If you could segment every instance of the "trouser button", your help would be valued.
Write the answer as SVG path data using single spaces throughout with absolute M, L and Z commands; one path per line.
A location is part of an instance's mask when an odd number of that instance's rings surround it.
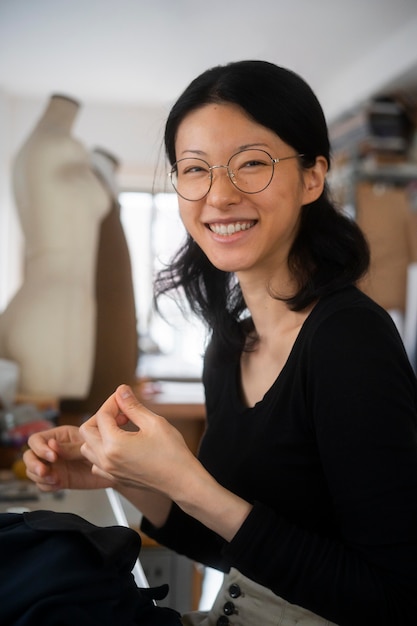
M 229 595 L 234 599 L 238 598 L 241 594 L 241 590 L 239 585 L 236 583 L 232 583 L 229 588 Z
M 223 610 L 224 614 L 228 616 L 233 614 L 237 612 L 236 611 L 234 603 L 230 601 L 227 601 L 224 605 Z

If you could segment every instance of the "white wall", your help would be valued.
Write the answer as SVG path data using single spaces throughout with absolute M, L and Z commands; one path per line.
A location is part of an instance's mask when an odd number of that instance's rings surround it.
M 395 30 L 390 37 L 383 41 L 369 53 L 341 71 L 339 77 L 331 81 L 327 88 L 317 94 L 326 114 L 328 121 L 332 121 L 373 95 L 382 91 L 389 90 L 391 85 L 396 85 L 398 80 L 406 75 L 416 88 L 417 82 L 417 16 L 399 30 Z M 351 33 L 354 42 L 355 33 Z

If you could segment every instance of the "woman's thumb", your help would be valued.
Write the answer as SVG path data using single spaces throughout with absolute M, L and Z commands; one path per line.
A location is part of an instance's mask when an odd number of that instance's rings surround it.
M 116 395 L 118 402 L 122 404 L 123 408 L 127 408 L 131 406 L 133 408 L 139 405 L 139 401 L 133 392 L 130 386 L 125 384 L 121 384 L 116 390 Z
M 139 421 L 143 421 L 145 415 L 150 412 L 146 409 L 138 399 L 129 385 L 123 384 L 116 389 L 116 400 L 121 412 L 132 422 L 139 427 L 140 426 Z

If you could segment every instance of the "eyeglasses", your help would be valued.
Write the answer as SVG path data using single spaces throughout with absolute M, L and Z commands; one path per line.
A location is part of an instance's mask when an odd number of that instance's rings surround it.
M 181 159 L 176 162 L 168 174 L 175 190 L 184 200 L 195 201 L 203 199 L 210 191 L 213 181 L 213 169 L 226 169 L 229 179 L 239 191 L 249 194 L 256 194 L 267 188 L 273 178 L 275 165 L 284 160 L 302 157 L 302 153 L 280 158 L 272 158 L 268 152 L 260 149 L 245 149 L 231 156 L 227 165 L 215 165 L 211 166 L 203 159 L 191 157 Z

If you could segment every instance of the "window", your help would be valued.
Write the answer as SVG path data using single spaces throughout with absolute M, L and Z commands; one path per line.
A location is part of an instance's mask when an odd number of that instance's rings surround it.
M 155 194 L 135 192 L 122 192 L 119 196 L 121 208 L 121 218 L 130 252 L 138 323 L 139 345 L 141 352 L 145 354 L 163 354 L 166 358 L 167 368 L 172 367 L 172 371 L 179 375 L 200 377 L 205 336 L 205 330 L 202 323 L 190 314 L 185 319 L 173 299 L 166 297 L 162 298 L 159 304 L 164 317 L 169 323 L 155 312 L 153 305 L 153 280 L 157 271 L 166 264 L 185 240 L 185 230 L 179 216 L 176 193 L 161 193 Z

